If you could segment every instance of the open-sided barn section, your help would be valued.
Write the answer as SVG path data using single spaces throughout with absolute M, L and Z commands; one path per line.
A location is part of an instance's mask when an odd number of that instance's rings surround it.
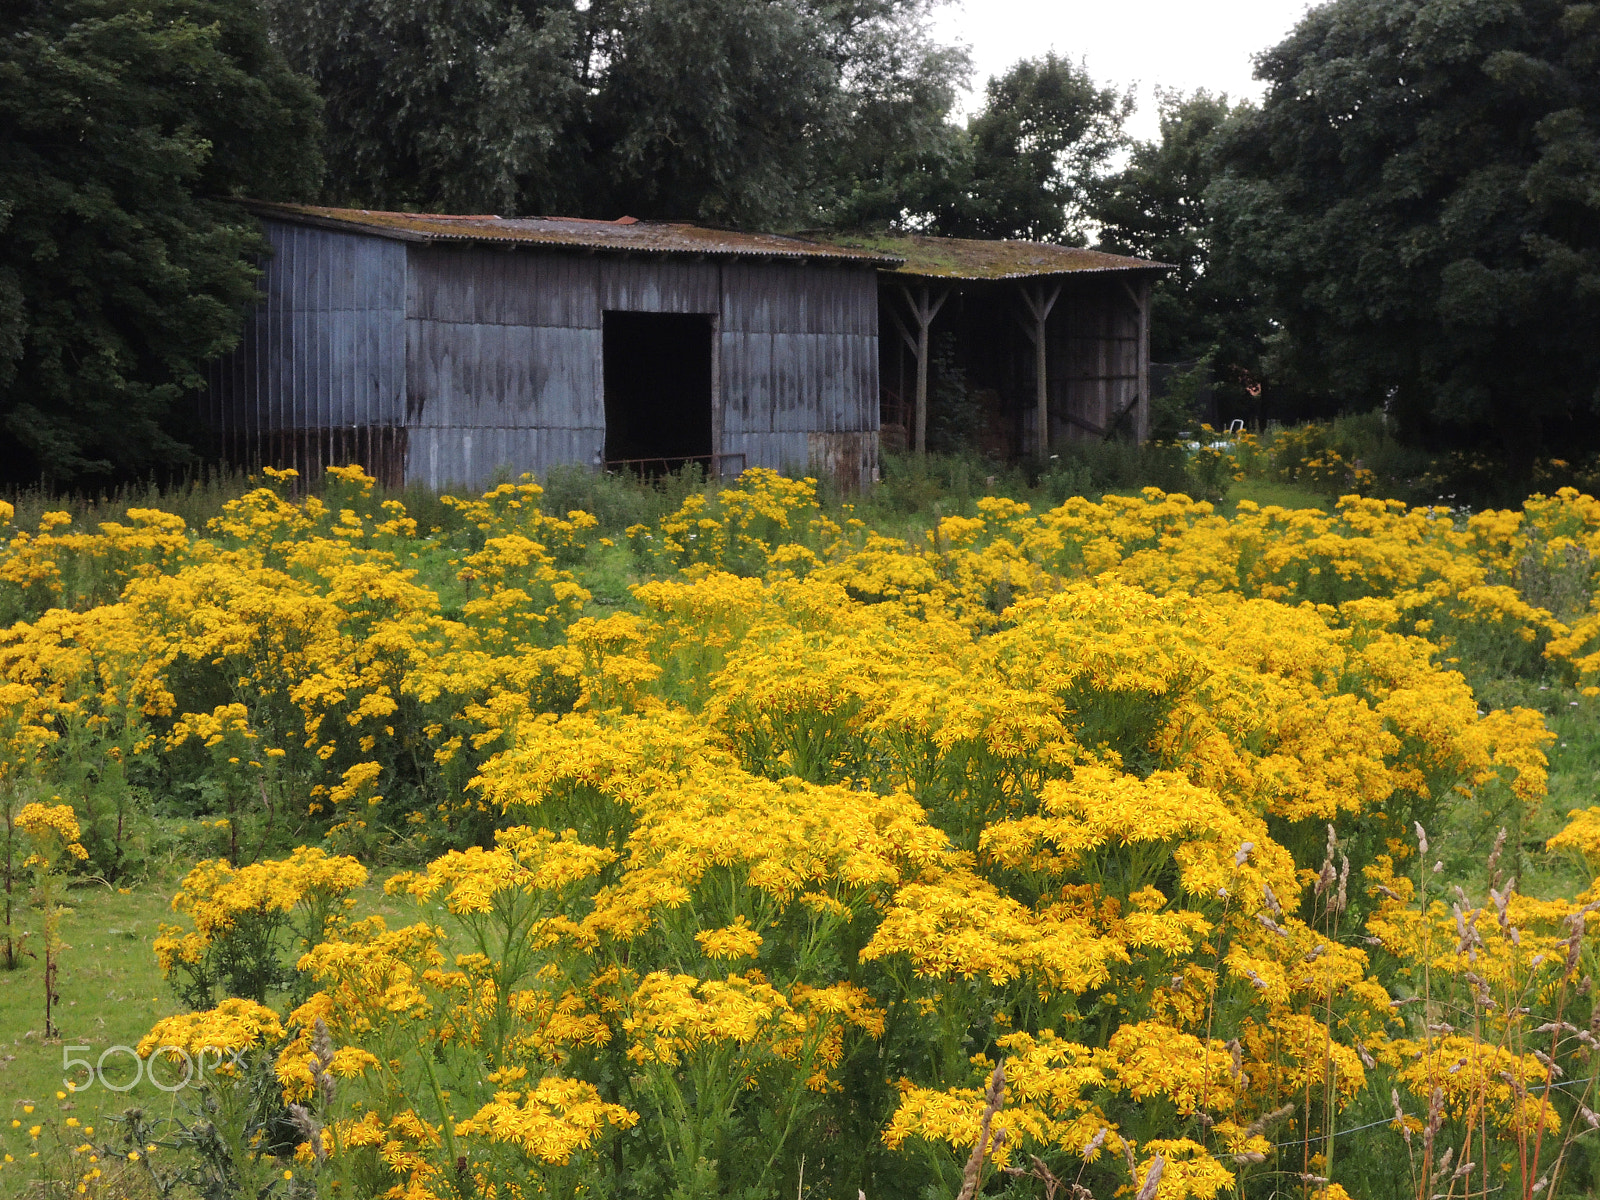
M 878 267 L 897 261 L 870 251 L 768 235 L 733 233 L 665 223 L 454 217 L 258 205 L 275 254 L 264 264 L 263 301 L 249 319 L 241 346 L 213 367 L 201 412 L 224 454 L 242 464 L 292 466 L 309 477 L 330 463 L 361 462 L 388 484 L 479 485 L 498 470 L 541 472 L 566 463 L 676 466 L 695 459 L 721 474 L 751 466 L 828 471 L 850 488 L 864 484 L 877 469 L 878 391 Z
M 983 450 L 1002 458 L 1042 456 L 1065 439 L 1107 436 L 1120 432 L 1142 440 L 1148 431 L 1150 287 L 1168 267 L 1163 264 L 1086 249 L 1032 242 L 908 236 L 844 239 L 839 243 L 903 260 L 880 270 L 882 436 L 885 447 L 918 446 L 917 395 L 929 356 L 945 348 L 982 404 L 986 424 L 980 435 Z

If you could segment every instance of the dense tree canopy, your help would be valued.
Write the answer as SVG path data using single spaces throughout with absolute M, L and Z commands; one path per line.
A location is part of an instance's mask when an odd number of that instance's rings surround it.
M 6 476 L 67 482 L 171 464 L 187 452 L 173 421 L 178 399 L 199 384 L 202 364 L 237 342 L 241 311 L 254 294 L 254 257 L 264 249 L 253 222 L 219 198 L 243 193 L 265 198 L 305 195 L 317 182 L 316 96 L 270 46 L 253 0 L 0 0 L 0 456 Z
M 951 154 L 945 116 L 967 71 L 964 55 L 929 41 L 926 0 L 471 0 L 447 7 L 386 0 L 355 6 L 331 0 L 271 0 L 272 22 L 292 62 L 316 80 L 326 100 L 330 199 L 376 206 L 597 216 L 677 217 L 738 226 L 812 225 L 837 208 L 858 219 L 897 215 L 925 167 Z
M 324 189 L 329 198 L 377 207 L 424 207 L 465 212 L 507 211 L 527 193 L 567 203 L 571 166 L 584 152 L 571 127 L 583 91 L 578 60 L 583 31 L 573 5 L 559 0 L 461 0 L 448 6 L 389 0 L 351 5 L 341 0 L 265 0 L 275 39 L 293 64 L 314 80 L 325 106 L 327 172 Z
M 1098 248 L 1170 264 L 1174 268 L 1156 284 L 1152 298 L 1152 358 L 1159 362 L 1181 362 L 1211 355 L 1221 370 L 1237 370 L 1256 362 L 1265 316 L 1234 269 L 1227 247 L 1217 246 L 1204 195 L 1213 178 L 1213 148 L 1218 131 L 1229 118 L 1244 114 L 1247 108 L 1201 90 L 1189 96 L 1158 90 L 1160 140 L 1136 142 L 1130 148 L 1125 167 L 1093 183 L 1089 211 L 1098 231 Z
M 1594 438 L 1600 363 L 1600 105 L 1600 5 L 1562 0 L 1336 0 L 1311 11 L 1290 37 L 1258 60 L 1269 91 L 1262 108 L 1233 124 L 1220 142 L 1224 169 L 1206 196 L 1218 239 L 1249 256 L 1256 282 L 1281 326 L 1270 365 L 1285 382 L 1359 408 L 1384 403 L 1413 437 L 1460 441 L 1489 439 L 1525 457 L 1541 447 Z
M 1122 124 L 1133 109 L 1133 95 L 1097 85 L 1082 66 L 1051 53 L 1040 59 L 1019 61 L 1008 73 L 988 80 L 984 108 L 967 123 L 968 154 L 952 173 L 947 197 L 932 210 L 934 231 L 951 236 L 1014 238 L 1083 244 L 1089 188 L 1123 144 Z

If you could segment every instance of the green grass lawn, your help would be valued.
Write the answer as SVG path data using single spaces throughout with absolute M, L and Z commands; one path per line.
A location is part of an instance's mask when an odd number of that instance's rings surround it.
M 162 922 L 176 922 L 169 903 L 179 881 L 177 875 L 123 890 L 96 883 L 72 887 L 65 896 L 60 933 L 66 945 L 59 958 L 57 1023 L 61 1037 L 44 1038 L 43 962 L 27 957 L 18 969 L 0 975 L 0 1156 L 0 1198 L 42 1195 L 37 1178 L 65 1181 L 61 1195 L 75 1194 L 74 1182 L 92 1150 L 74 1154 L 73 1146 L 119 1142 L 119 1132 L 109 1119 L 137 1106 L 155 1123 L 169 1116 L 187 1117 L 185 1090 L 167 1091 L 139 1071 L 130 1052 L 160 1019 L 183 1010 L 159 970 L 150 946 Z M 355 917 L 379 914 L 392 923 L 415 919 L 411 908 L 383 895 L 381 872 L 373 885 L 356 894 Z M 149 1192 L 140 1170 L 100 1193 L 141 1198 Z M 96 1064 L 95 1078 L 87 1087 L 68 1088 L 68 1080 L 84 1083 L 84 1070 L 63 1071 L 65 1056 Z M 28 948 L 37 950 L 42 913 L 36 908 L 23 908 L 19 925 L 33 931 Z M 117 1164 L 102 1161 L 99 1165 L 117 1171 Z M 268 997 L 281 1010 L 281 996 Z
M 1251 501 L 1261 507 L 1276 506 L 1289 509 L 1318 509 L 1332 512 L 1333 504 L 1326 496 L 1294 484 L 1256 478 L 1248 478 L 1231 485 L 1222 504 L 1218 506 L 1220 512 L 1230 517 L 1236 514 L 1240 501 Z
M 169 919 L 170 887 L 145 884 L 125 891 L 95 883 L 72 888 L 66 893 L 60 933 L 67 947 L 61 952 L 57 980 L 59 1038 L 45 1039 L 43 965 L 40 958 L 26 957 L 16 970 L 0 972 L 0 1129 L 0 1148 L 16 1161 L 0 1169 L 0 1196 L 21 1195 L 39 1164 L 29 1156 L 39 1151 L 47 1159 L 61 1159 L 63 1141 L 88 1140 L 80 1131 L 95 1127 L 94 1141 L 108 1134 L 106 1118 L 135 1104 L 163 1112 L 175 1101 L 142 1077 L 126 1092 L 111 1091 L 101 1080 L 120 1086 L 133 1081 L 133 1056 L 111 1047 L 134 1047 L 158 1018 L 176 1011 L 176 1002 L 161 977 L 150 947 L 160 921 Z M 102 1076 L 82 1090 L 68 1091 L 62 1058 L 67 1055 L 99 1064 L 104 1054 Z M 37 908 L 23 908 L 20 925 L 34 932 L 27 949 L 39 951 L 42 914 Z M 35 1125 L 42 1127 L 37 1142 L 28 1135 Z M 84 1080 L 81 1068 L 72 1077 Z M 64 1124 L 76 1119 L 77 1129 Z

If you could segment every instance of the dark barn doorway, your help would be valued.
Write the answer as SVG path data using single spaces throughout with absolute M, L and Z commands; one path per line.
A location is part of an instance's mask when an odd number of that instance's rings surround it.
M 628 463 L 648 473 L 676 469 L 689 460 L 709 460 L 713 452 L 712 397 L 712 318 L 708 315 L 608 311 L 603 314 L 603 377 L 606 429 L 604 457 L 608 463 Z

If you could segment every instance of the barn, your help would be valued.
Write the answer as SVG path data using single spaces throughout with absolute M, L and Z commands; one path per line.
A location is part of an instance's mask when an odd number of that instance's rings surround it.
M 826 473 L 851 490 L 876 478 L 881 428 L 895 445 L 918 445 L 916 412 L 925 410 L 930 347 L 951 343 L 990 415 L 985 448 L 1006 456 L 1040 453 L 1061 436 L 1112 431 L 1131 414 L 1136 435 L 1148 388 L 1148 280 L 1160 265 L 1029 243 L 922 238 L 828 241 L 707 229 L 682 223 L 393 213 L 252 203 L 273 247 L 239 347 L 211 366 L 198 413 L 217 455 L 247 467 L 292 466 L 310 481 L 328 464 L 359 462 L 389 486 L 477 486 L 499 473 L 544 472 L 563 463 L 649 472 L 700 462 L 714 475 L 734 475 L 751 466 Z
M 540 472 L 568 463 L 653 469 L 700 460 L 715 474 L 736 474 L 748 466 L 827 470 L 848 487 L 860 487 L 876 470 L 878 415 L 877 267 L 899 262 L 875 252 L 771 235 L 726 232 L 673 223 L 437 216 L 256 204 L 274 253 L 264 265 L 263 295 L 236 350 L 212 366 L 200 413 L 220 455 L 245 466 L 293 466 L 309 479 L 329 463 L 360 462 L 388 485 L 479 485 L 499 470 Z

